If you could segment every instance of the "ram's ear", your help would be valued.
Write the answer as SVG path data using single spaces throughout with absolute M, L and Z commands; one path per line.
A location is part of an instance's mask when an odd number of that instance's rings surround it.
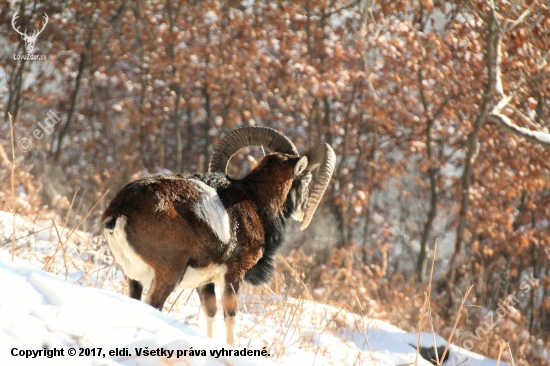
M 294 171 L 294 177 L 296 177 L 300 175 L 300 174 L 304 172 L 308 165 L 308 160 L 306 156 L 305 156 L 301 158 L 296 165 Z

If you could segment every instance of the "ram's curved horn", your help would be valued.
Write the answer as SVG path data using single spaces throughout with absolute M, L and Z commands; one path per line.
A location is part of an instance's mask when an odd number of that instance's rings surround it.
M 231 157 L 242 148 L 253 146 L 263 146 L 270 150 L 294 155 L 298 155 L 297 150 L 292 142 L 286 136 L 274 129 L 267 127 L 243 127 L 233 131 L 224 137 L 216 146 L 212 154 L 209 165 L 209 172 L 219 172 L 226 173 L 227 164 Z
M 318 165 L 320 165 L 318 174 L 309 197 L 307 205 L 301 225 L 300 230 L 307 228 L 324 193 L 331 179 L 335 165 L 335 154 L 331 146 L 325 143 L 322 143 L 309 149 L 305 154 L 308 159 L 308 169 L 313 169 Z

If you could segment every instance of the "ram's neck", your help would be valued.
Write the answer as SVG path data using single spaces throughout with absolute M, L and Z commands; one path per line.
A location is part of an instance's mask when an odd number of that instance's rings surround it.
M 252 181 L 248 180 L 243 182 L 242 186 L 247 196 L 251 197 L 254 202 L 257 203 L 257 207 L 261 212 L 266 210 L 270 211 L 274 210 L 278 213 L 282 211 L 288 193 L 292 183 L 292 181 L 267 182 L 265 181 Z

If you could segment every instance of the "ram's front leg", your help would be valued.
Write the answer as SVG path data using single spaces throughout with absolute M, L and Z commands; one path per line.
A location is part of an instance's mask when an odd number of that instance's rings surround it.
M 226 329 L 226 339 L 228 344 L 233 345 L 235 340 L 236 322 L 236 316 L 238 309 L 238 293 L 240 285 L 242 281 L 241 279 L 231 281 L 226 278 L 223 291 L 222 300 L 222 304 L 224 311 L 224 317 Z
M 207 327 L 207 335 L 212 338 L 213 337 L 213 333 L 215 317 L 217 312 L 217 307 L 215 293 L 215 289 L 214 282 L 206 285 L 200 286 L 196 289 L 201 301 L 201 306 L 206 317 Z

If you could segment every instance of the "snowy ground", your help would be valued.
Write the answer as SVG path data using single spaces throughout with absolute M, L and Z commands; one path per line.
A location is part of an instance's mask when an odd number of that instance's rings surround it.
M 205 323 L 194 291 L 172 295 L 163 314 L 146 305 L 121 294 L 125 288 L 122 274 L 113 263 L 101 240 L 83 232 L 71 233 L 50 221 L 33 224 L 20 218 L 16 219 L 15 259 L 11 259 L 13 214 L 0 212 L 0 364 L 21 365 L 245 365 L 279 364 L 298 365 L 397 365 L 415 364 L 415 349 L 409 344 L 417 344 L 417 334 L 407 333 L 383 321 L 355 315 L 338 308 L 300 299 L 286 299 L 266 290 L 262 296 L 242 295 L 237 345 L 233 348 L 224 343 L 225 333 L 222 314 L 218 314 L 215 339 L 208 339 L 204 334 Z M 451 345 L 450 359 L 442 365 L 493 366 L 497 362 Z M 270 356 L 219 356 L 221 349 L 233 352 L 247 350 L 266 353 Z M 49 358 L 36 352 L 46 350 L 63 350 L 63 355 Z M 433 335 L 423 333 L 422 346 L 433 347 Z M 164 350 L 164 355 L 137 356 L 139 351 Z M 436 335 L 437 346 L 445 345 L 445 341 Z M 432 365 L 420 357 L 417 365 Z M 71 347 L 76 350 L 77 356 L 68 356 Z M 89 352 L 90 356 L 79 356 L 79 352 Z M 26 351 L 32 358 L 25 358 Z

